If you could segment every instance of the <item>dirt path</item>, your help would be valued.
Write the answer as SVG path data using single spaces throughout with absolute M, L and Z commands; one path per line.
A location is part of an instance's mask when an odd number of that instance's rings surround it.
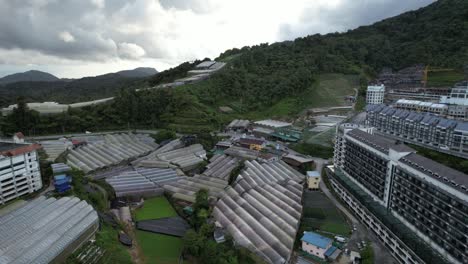
M 130 224 L 126 224 L 125 226 L 125 230 L 127 234 L 131 237 L 133 245 L 130 249 L 128 249 L 132 259 L 132 262 L 136 264 L 145 264 L 144 257 L 142 250 L 138 244 L 138 242 L 136 238 L 136 234 L 134 228 Z

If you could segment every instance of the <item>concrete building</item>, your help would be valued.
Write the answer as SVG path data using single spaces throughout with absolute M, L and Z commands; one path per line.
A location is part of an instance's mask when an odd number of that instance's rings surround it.
M 468 207 L 468 175 L 452 169 L 416 154 L 414 150 L 401 143 L 395 142 L 380 136 L 369 134 L 359 129 L 347 130 L 340 130 L 337 136 L 335 156 L 335 174 L 343 174 L 344 181 L 348 181 L 373 201 L 375 207 L 380 207 L 384 211 L 390 212 L 390 217 L 395 220 L 390 225 L 402 225 L 417 238 L 416 244 L 424 245 L 431 249 L 434 253 L 449 262 L 459 264 L 468 262 Z M 406 253 L 396 253 L 402 263 L 418 263 L 409 260 Z M 338 190 L 346 200 L 346 191 Z M 406 234 L 399 234 L 402 240 Z M 370 225 L 371 229 L 378 227 Z M 445 263 L 443 262 L 429 262 L 433 263 Z
M 307 174 L 307 181 L 309 190 L 318 190 L 319 188 L 319 184 L 321 180 L 321 176 L 319 171 L 308 171 Z
M 442 116 L 447 116 L 449 107 L 445 104 L 426 102 L 415 100 L 411 100 L 401 99 L 397 101 L 393 105 L 394 108 L 420 112 L 431 113 Z
M 248 148 L 248 149 L 260 151 L 261 150 L 265 147 L 266 143 L 264 140 L 255 138 L 240 138 L 238 142 L 238 143 L 241 147 Z
M 367 87 L 366 99 L 366 103 L 369 104 L 382 104 L 384 101 L 385 90 L 385 86 L 383 84 L 381 85 L 372 85 Z
M 314 232 L 305 232 L 301 239 L 302 243 L 302 250 L 307 253 L 316 257 L 323 259 L 325 259 L 333 254 L 337 249 L 337 248 L 332 245 L 333 241 L 332 239 L 322 236 Z
M 42 188 L 41 174 L 40 173 L 39 159 L 37 151 L 42 146 L 36 144 L 12 143 L 8 142 L 0 142 L 0 204 L 4 204 L 4 203 L 24 195 L 35 192 Z
M 449 96 L 441 96 L 440 102 L 446 104 L 463 105 L 468 106 L 468 81 L 466 81 L 456 84 L 454 88 L 453 87 Z
M 401 140 L 407 142 L 435 149 L 439 151 L 458 156 L 468 158 L 468 123 L 444 118 L 428 113 L 421 113 L 402 109 L 398 109 L 383 105 L 368 105 L 366 108 L 366 121 L 369 126 L 374 126 L 378 132 Z

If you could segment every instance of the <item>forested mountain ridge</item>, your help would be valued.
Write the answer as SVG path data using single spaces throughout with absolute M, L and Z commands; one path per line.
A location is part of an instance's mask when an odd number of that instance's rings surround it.
M 16 82 L 27 81 L 46 81 L 51 82 L 59 80 L 59 78 L 49 73 L 35 70 L 31 70 L 25 72 L 8 75 L 1 78 L 0 79 L 0 85 L 3 85 Z
M 312 35 L 294 40 L 270 44 L 264 44 L 225 51 L 216 59 L 229 64 L 206 81 L 174 88 L 152 90 L 137 93 L 127 88 L 119 94 L 113 103 L 69 113 L 74 118 L 64 117 L 73 120 L 67 129 L 77 131 L 84 129 L 94 130 L 118 127 L 167 127 L 183 132 L 209 131 L 220 127 L 226 120 L 262 111 L 286 98 L 291 98 L 299 102 L 304 96 L 304 91 L 308 89 L 308 94 L 319 88 L 315 84 L 322 73 L 338 73 L 359 75 L 363 84 L 383 67 L 398 69 L 421 63 L 433 66 L 461 68 L 468 63 L 468 0 L 439 0 L 429 6 L 343 33 L 335 33 L 324 35 Z M 157 74 L 149 81 L 151 86 L 166 83 L 185 76 L 186 72 L 194 67 L 195 63 L 188 62 Z M 216 111 L 220 105 L 229 105 L 235 110 L 235 114 L 223 114 Z M 49 131 L 54 126 L 48 126 L 42 131 Z
M 157 70 L 153 68 L 145 68 L 141 67 L 131 70 L 127 70 L 90 77 L 85 77 L 78 79 L 57 79 L 52 81 L 40 80 L 19 81 L 8 83 L 0 87 L 0 107 L 13 104 L 18 96 L 24 97 L 26 101 L 30 102 L 39 101 L 57 101 L 61 103 L 71 103 L 83 101 L 99 99 L 116 95 L 120 89 L 127 88 L 137 88 L 145 85 L 146 78 L 157 74 Z

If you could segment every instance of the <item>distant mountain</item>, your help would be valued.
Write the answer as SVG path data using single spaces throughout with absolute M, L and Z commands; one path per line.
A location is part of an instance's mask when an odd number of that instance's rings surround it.
M 77 79 L 71 79 L 67 78 L 59 79 L 51 74 L 52 78 L 46 79 L 28 78 L 30 79 L 14 79 L 9 76 L 21 75 L 27 73 L 16 74 L 4 77 L 8 80 L 2 84 L 0 81 L 0 107 L 14 103 L 17 97 L 21 96 L 25 97 L 27 101 L 57 101 L 63 103 L 69 103 L 81 101 L 100 99 L 106 97 L 114 96 L 119 90 L 127 88 L 140 88 L 146 85 L 147 79 L 159 72 L 153 68 L 146 68 L 142 67 L 131 70 L 127 70 L 90 77 L 85 77 Z M 28 74 L 36 72 L 47 75 L 48 74 L 36 71 L 29 71 Z
M 51 74 L 44 72 L 35 70 L 31 70 L 26 72 L 21 73 L 17 73 L 6 76 L 2 78 L 0 78 L 0 85 L 3 85 L 11 83 L 27 81 L 26 82 L 42 81 L 51 82 L 57 81 L 60 79 L 55 76 Z
M 154 75 L 159 72 L 156 69 L 147 67 L 141 67 L 131 70 L 123 70 L 116 73 L 122 76 L 131 78 L 140 77 L 148 77 Z

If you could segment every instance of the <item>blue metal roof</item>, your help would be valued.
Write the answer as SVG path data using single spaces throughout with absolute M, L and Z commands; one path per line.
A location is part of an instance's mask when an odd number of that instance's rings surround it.
M 304 234 L 302 238 L 301 237 L 301 241 L 304 241 L 308 243 L 324 249 L 326 249 L 329 244 L 332 243 L 332 239 L 322 236 L 314 232 L 304 232 Z
M 329 248 L 324 254 L 326 257 L 330 257 L 337 249 L 337 248 L 333 246 Z
M 307 176 L 310 177 L 320 177 L 320 173 L 317 171 L 307 171 Z

